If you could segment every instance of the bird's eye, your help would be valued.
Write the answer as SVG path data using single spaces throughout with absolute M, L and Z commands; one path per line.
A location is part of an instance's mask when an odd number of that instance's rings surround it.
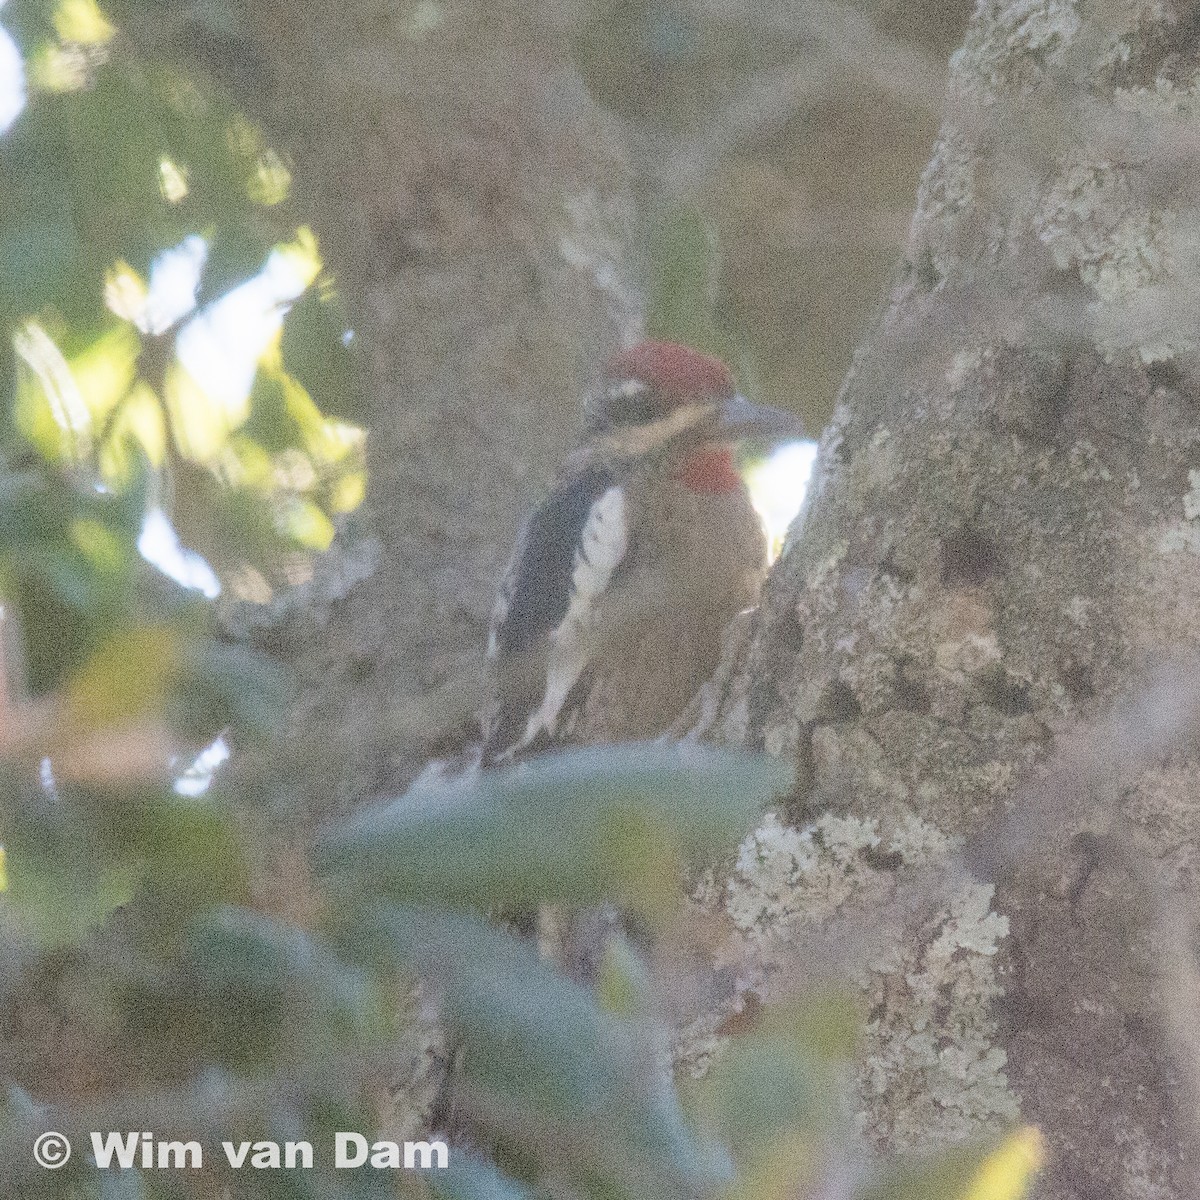
M 654 390 L 641 380 L 629 379 L 612 384 L 607 390 L 603 406 L 606 422 L 611 425 L 622 425 L 637 424 L 651 420 L 658 414 Z

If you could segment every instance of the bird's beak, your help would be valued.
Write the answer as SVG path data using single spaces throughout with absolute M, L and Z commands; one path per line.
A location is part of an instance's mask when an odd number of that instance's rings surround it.
M 738 438 L 760 438 L 764 440 L 781 440 L 804 438 L 806 434 L 802 422 L 797 415 L 774 408 L 755 405 L 739 394 L 721 403 L 718 414 L 722 432 Z

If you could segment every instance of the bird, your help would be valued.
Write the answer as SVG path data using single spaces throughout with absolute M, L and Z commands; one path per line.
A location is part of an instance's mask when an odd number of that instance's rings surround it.
M 723 632 L 738 613 L 755 604 L 769 564 L 764 529 L 737 464 L 738 443 L 747 438 L 778 442 L 803 436 L 797 416 L 751 403 L 737 392 L 731 371 L 721 359 L 678 343 L 648 340 L 616 353 L 605 366 L 599 387 L 586 406 L 586 440 L 566 461 L 551 491 L 522 525 L 492 613 L 488 646 L 493 700 L 483 714 L 483 766 L 492 767 L 523 760 L 555 747 L 614 743 L 656 737 L 669 729 L 718 666 Z

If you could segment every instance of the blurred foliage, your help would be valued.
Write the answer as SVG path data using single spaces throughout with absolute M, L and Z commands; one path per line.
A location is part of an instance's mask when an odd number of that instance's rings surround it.
M 543 761 L 536 772 L 486 775 L 432 788 L 427 800 L 419 788 L 384 810 L 363 813 L 326 837 L 317 847 L 317 862 L 334 870 L 350 866 L 377 891 L 408 902 L 430 901 L 475 907 L 551 900 L 584 903 L 619 898 L 626 906 L 653 914 L 678 903 L 681 871 L 710 860 L 727 847 L 730 829 L 750 829 L 765 797 L 786 788 L 788 773 L 778 761 L 729 753 L 719 758 L 693 751 L 691 759 L 666 756 L 654 746 L 632 746 L 617 758 L 604 749 L 577 749 Z M 537 877 L 530 875 L 529 863 L 537 863 Z
M 142 504 L 165 509 L 187 546 L 200 550 L 233 593 L 259 600 L 305 571 L 304 560 L 329 545 L 338 515 L 356 507 L 363 493 L 362 438 L 344 317 L 312 236 L 294 212 L 289 169 L 281 155 L 204 72 L 137 57 L 93 0 L 10 0 L 3 17 L 24 58 L 27 104 L 0 142 L 0 321 L 8 331 L 1 366 L 11 398 L 0 448 L 13 465 L 37 456 L 82 493 L 140 491 Z
M 722 303 L 723 262 L 716 233 L 698 206 L 692 203 L 661 205 L 657 216 L 650 224 L 648 263 L 651 280 L 645 330 L 650 337 L 690 344 L 720 358 L 732 367 L 741 392 L 753 401 L 760 401 L 762 389 L 758 361 L 743 332 L 725 318 Z
M 815 991 L 731 1037 L 709 1077 L 680 1094 L 669 1072 L 669 1034 L 649 961 L 630 940 L 610 938 L 594 992 L 570 980 L 488 914 L 535 906 L 617 904 L 652 929 L 676 928 L 684 872 L 731 849 L 790 778 L 776 760 L 697 747 L 638 746 L 568 752 L 501 773 L 430 784 L 319 831 L 297 828 L 236 771 L 211 775 L 223 756 L 266 763 L 289 706 L 288 680 L 265 654 L 220 637 L 215 592 L 262 600 L 303 573 L 363 493 L 359 400 L 341 303 L 291 197 L 287 159 L 201 68 L 139 59 L 95 0 L 9 0 L 2 18 L 22 51 L 28 103 L 0 139 L 0 365 L 5 391 L 0 452 L 0 1019 L 6 1050 L 0 1073 L 0 1194 L 17 1196 L 342 1198 L 432 1194 L 464 1200 L 536 1197 L 801 1197 L 853 1163 L 854 1196 L 994 1200 L 1020 1195 L 1038 1156 L 1031 1133 L 913 1165 L 866 1167 L 845 1107 L 858 1016 L 845 996 Z M 451 1096 L 474 1149 L 456 1145 L 445 1172 L 332 1171 L 333 1131 L 389 1136 L 390 1084 L 430 1051 L 414 985 L 436 997 L 454 1061 Z M 713 244 L 701 218 L 684 206 L 661 226 L 652 322 L 659 331 L 730 352 L 713 312 Z M 205 1171 L 94 1170 L 86 1159 L 88 1130 L 139 1129 L 206 1144 Z M 308 1139 L 316 1149 L 313 1171 L 226 1170 L 219 1141 Z M 50 1127 L 72 1136 L 77 1153 L 53 1175 L 33 1165 L 32 1141 Z M 226 5 L 196 5 L 218 30 Z

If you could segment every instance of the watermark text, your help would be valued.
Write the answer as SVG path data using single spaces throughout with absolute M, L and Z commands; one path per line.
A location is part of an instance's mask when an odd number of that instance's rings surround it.
M 449 1166 L 449 1147 L 441 1140 L 395 1142 L 385 1139 L 372 1141 L 360 1133 L 349 1131 L 334 1132 L 331 1144 L 316 1149 L 310 1141 L 220 1141 L 219 1148 L 207 1147 L 198 1139 L 161 1139 L 149 1131 L 91 1131 L 89 1161 L 102 1170 L 201 1170 L 211 1158 L 235 1170 L 312 1169 L 319 1159 L 339 1169 L 435 1169 Z M 49 1170 L 63 1166 L 71 1157 L 71 1144 L 63 1134 L 49 1130 L 38 1137 L 32 1149 L 36 1163 Z

